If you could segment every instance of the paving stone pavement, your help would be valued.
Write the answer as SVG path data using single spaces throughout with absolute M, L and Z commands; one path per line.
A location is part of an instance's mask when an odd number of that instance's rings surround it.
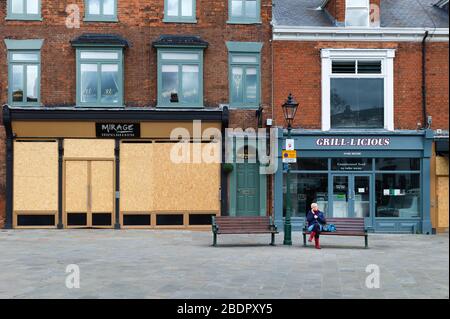
M 0 230 L 0 298 L 253 298 L 328 298 L 449 298 L 449 234 L 435 236 L 375 234 L 369 236 L 370 249 L 364 249 L 364 238 L 322 236 L 322 250 L 301 247 L 301 233 L 293 233 L 294 245 L 290 247 L 282 246 L 283 234 L 277 235 L 277 247 L 269 246 L 270 236 L 260 235 L 219 236 L 219 247 L 211 247 L 211 232 L 178 231 L 115 230 Z M 73 263 L 80 267 L 80 289 L 70 289 L 66 288 L 66 266 Z M 365 284 L 367 276 L 366 267 L 371 264 L 378 265 L 380 270 L 380 289 L 368 289 Z

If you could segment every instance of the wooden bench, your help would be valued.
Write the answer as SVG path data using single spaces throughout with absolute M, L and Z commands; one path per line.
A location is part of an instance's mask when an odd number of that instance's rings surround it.
M 327 224 L 334 224 L 336 227 L 336 232 L 321 232 L 320 235 L 349 236 L 360 236 L 365 238 L 365 248 L 368 248 L 368 235 L 367 230 L 364 223 L 364 218 L 326 218 Z M 303 236 L 304 246 L 307 246 L 306 240 L 306 236 L 310 234 L 308 230 L 307 221 L 305 221 L 305 226 L 303 230 Z
M 276 227 L 271 217 L 239 217 L 223 216 L 217 217 L 213 216 L 212 222 L 213 242 L 213 246 L 217 246 L 217 235 L 222 234 L 271 234 L 271 241 L 270 245 L 275 245 L 275 236 L 278 232 Z

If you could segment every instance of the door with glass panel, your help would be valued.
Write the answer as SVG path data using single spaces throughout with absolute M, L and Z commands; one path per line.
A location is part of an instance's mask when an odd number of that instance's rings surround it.
M 64 225 L 68 228 L 84 228 L 88 227 L 105 228 L 112 228 L 114 221 L 114 166 L 113 161 L 81 161 L 65 161 L 64 216 Z
M 350 193 L 351 195 L 350 188 L 350 175 L 332 175 L 332 196 L 331 200 L 332 204 L 332 216 L 335 218 L 345 218 L 350 217 Z
M 370 222 L 371 214 L 371 200 L 372 196 L 371 177 L 370 175 L 355 175 L 350 174 L 346 175 L 333 175 L 332 182 L 332 215 L 336 218 L 365 218 L 367 222 Z

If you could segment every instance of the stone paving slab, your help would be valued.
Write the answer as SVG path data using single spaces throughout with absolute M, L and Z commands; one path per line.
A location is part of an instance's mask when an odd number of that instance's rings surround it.
M 294 246 L 282 246 L 283 234 L 277 235 L 277 247 L 269 246 L 270 236 L 265 235 L 249 236 L 245 235 L 219 236 L 219 247 L 211 247 L 211 232 L 186 231 L 106 230 L 0 230 L 0 298 L 256 298 L 319 298 L 328 299 L 351 298 L 449 298 L 449 234 L 435 236 L 375 234 L 369 236 L 370 249 L 364 249 L 364 238 L 322 236 L 322 250 L 301 246 L 301 233 L 293 233 Z M 80 289 L 70 289 L 66 288 L 66 266 L 73 263 L 80 267 Z M 367 276 L 366 267 L 371 264 L 377 265 L 380 270 L 380 289 L 368 289 L 365 284 Z

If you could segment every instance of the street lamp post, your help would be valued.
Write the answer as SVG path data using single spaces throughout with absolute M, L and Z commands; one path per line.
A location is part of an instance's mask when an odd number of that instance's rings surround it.
M 290 174 L 290 165 L 288 162 L 287 166 L 286 183 L 286 212 L 284 226 L 284 245 L 292 245 L 292 236 L 291 213 Z M 282 106 L 284 116 L 288 126 L 288 139 L 291 139 L 292 124 L 296 114 L 299 103 L 296 102 L 291 93 L 290 93 L 286 101 Z

